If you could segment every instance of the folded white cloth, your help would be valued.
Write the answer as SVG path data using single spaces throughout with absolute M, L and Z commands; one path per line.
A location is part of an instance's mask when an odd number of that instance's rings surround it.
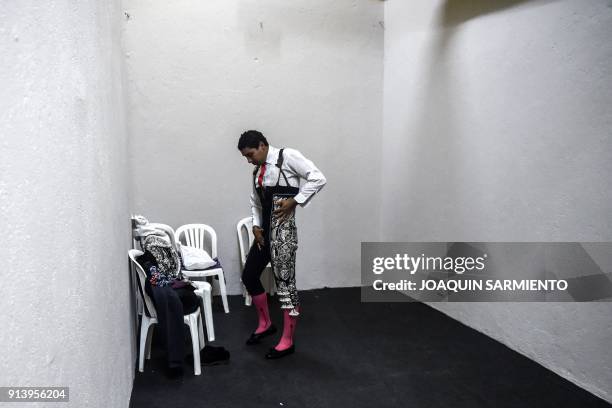
M 206 251 L 202 249 L 189 246 L 182 245 L 178 243 L 180 249 L 184 267 L 187 270 L 200 270 L 208 268 L 215 265 L 216 263 Z

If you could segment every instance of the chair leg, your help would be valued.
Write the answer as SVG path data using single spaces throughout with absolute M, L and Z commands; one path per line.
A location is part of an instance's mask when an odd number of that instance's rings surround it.
M 147 360 L 151 358 L 151 346 L 153 334 L 152 325 L 149 325 L 148 333 L 146 341 L 146 358 Z
M 139 372 L 144 372 L 144 363 L 145 351 L 147 342 L 147 338 L 149 329 L 149 319 L 143 314 L 141 319 L 140 332 L 139 356 Z
M 197 327 L 198 323 L 195 314 L 191 314 L 189 317 L 189 325 L 192 342 L 194 371 L 194 375 L 201 375 L 200 358 L 200 350 L 198 336 L 198 329 Z
M 245 286 L 242 284 L 243 293 L 244 301 L 245 306 L 250 306 L 251 304 L 251 298 Z
M 215 336 L 213 319 L 212 308 L 212 300 L 211 289 L 207 290 L 203 290 L 203 300 L 202 298 L 203 304 L 204 314 L 208 339 L 211 342 L 215 340 Z
M 223 272 L 221 271 L 218 276 L 219 276 L 219 283 L 220 291 L 224 308 L 225 312 L 225 313 L 229 313 L 229 308 L 228 304 L 226 286 Z
M 197 321 L 198 325 L 198 329 L 199 347 L 201 351 L 205 346 L 205 340 L 203 332 L 202 314 L 202 310 L 198 317 Z

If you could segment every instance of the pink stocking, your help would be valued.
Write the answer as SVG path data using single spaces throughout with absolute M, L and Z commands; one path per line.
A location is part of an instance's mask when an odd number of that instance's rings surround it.
M 258 316 L 258 326 L 255 332 L 257 334 L 265 331 L 270 327 L 271 323 L 267 301 L 267 293 L 263 292 L 261 295 L 252 296 L 252 301 L 256 308 Z
M 289 316 L 289 310 L 283 310 L 284 318 L 284 322 L 283 333 L 279 343 L 275 348 L 278 352 L 289 348 L 293 345 L 293 338 L 297 322 L 298 316 Z

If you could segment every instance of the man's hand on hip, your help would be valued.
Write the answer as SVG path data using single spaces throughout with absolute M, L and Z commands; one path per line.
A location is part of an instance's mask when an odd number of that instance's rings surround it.
M 294 210 L 297 205 L 297 201 L 293 197 L 283 200 L 284 199 L 277 200 L 274 204 L 279 207 L 274 211 L 274 215 L 279 218 L 281 222 L 288 218 Z

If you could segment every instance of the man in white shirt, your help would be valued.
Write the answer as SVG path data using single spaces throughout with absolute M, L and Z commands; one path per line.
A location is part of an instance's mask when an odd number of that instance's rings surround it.
M 237 147 L 249 163 L 256 166 L 253 174 L 251 204 L 255 241 L 249 252 L 242 275 L 242 280 L 252 298 L 257 311 L 259 321 L 257 329 L 253 332 L 247 341 L 248 345 L 260 343 L 260 339 L 277 332 L 270 319 L 267 302 L 267 295 L 260 281 L 261 274 L 269 262 L 272 262 L 277 289 L 284 315 L 283 334 L 279 343 L 266 354 L 266 358 L 273 359 L 285 356 L 294 352 L 293 336 L 299 313 L 299 302 L 295 280 L 295 256 L 297 248 L 297 232 L 294 216 L 296 206 L 306 207 L 312 198 L 326 183 L 325 177 L 317 167 L 297 150 L 288 148 L 280 149 L 269 145 L 265 137 L 259 131 L 249 130 L 241 135 Z M 300 178 L 304 181 L 300 188 Z

